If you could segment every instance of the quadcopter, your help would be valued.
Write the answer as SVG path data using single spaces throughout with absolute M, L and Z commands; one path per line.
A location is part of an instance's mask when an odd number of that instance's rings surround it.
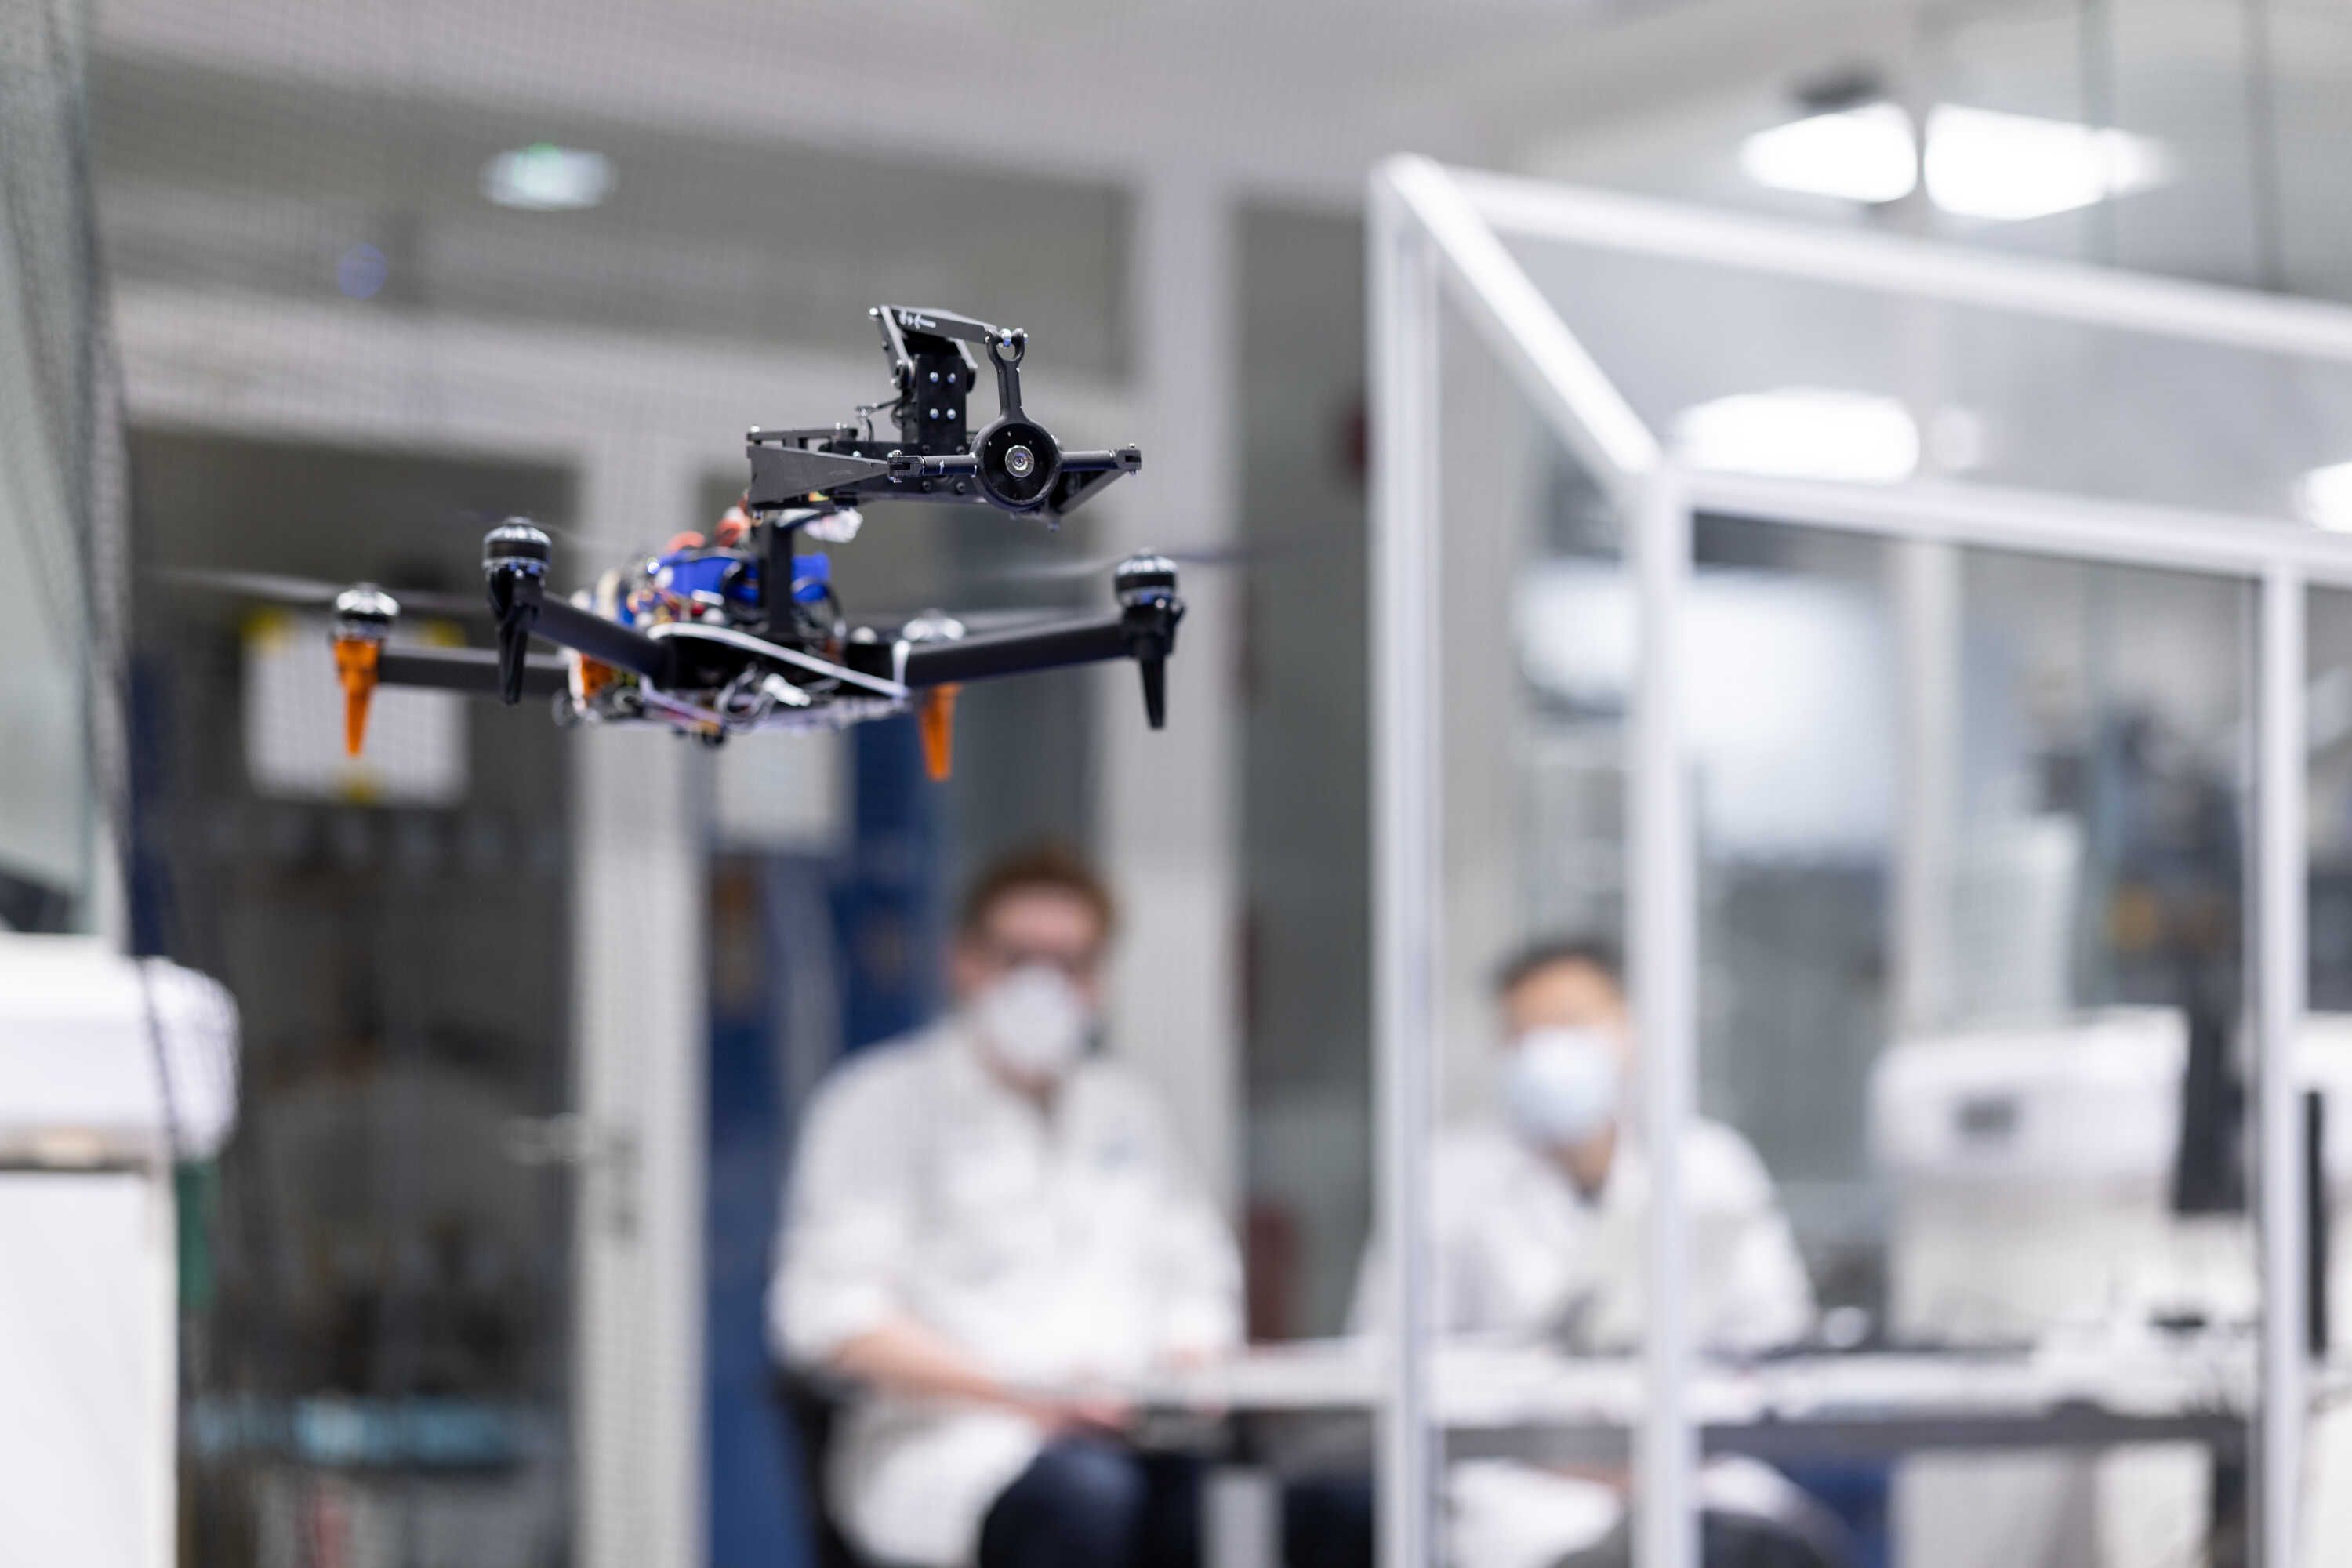
M 1139 449 L 1066 450 L 1022 408 L 1021 371 L 1027 334 L 943 311 L 883 305 L 873 310 L 891 366 L 896 396 L 857 408 L 855 424 L 748 432 L 749 488 L 709 537 L 692 532 L 603 574 L 593 587 L 564 596 L 548 583 L 554 552 L 550 531 L 527 519 L 509 519 L 486 532 L 481 561 L 495 649 L 393 646 L 403 598 L 430 606 L 440 595 L 399 595 L 365 582 L 337 592 L 268 579 L 198 574 L 278 597 L 331 604 L 333 659 L 345 699 L 346 749 L 361 753 L 373 693 L 384 684 L 551 700 L 560 724 L 662 724 L 715 745 L 746 731 L 830 729 L 917 710 L 930 774 L 944 778 L 950 764 L 954 695 L 964 682 L 1127 658 L 1138 663 L 1150 726 L 1165 724 L 1165 669 L 1184 610 L 1173 560 L 1150 552 L 1118 561 L 1109 576 L 1115 610 L 1092 617 L 979 630 L 954 616 L 929 610 L 891 627 L 851 624 L 832 588 L 830 555 L 802 543 L 845 544 L 857 535 L 866 501 L 905 500 L 984 506 L 1051 524 L 1142 463 Z M 966 431 L 970 397 L 980 373 L 971 345 L 982 347 L 995 378 L 997 415 L 975 434 Z M 875 437 L 877 413 L 896 424 L 896 438 Z M 533 652 L 534 638 L 563 651 Z

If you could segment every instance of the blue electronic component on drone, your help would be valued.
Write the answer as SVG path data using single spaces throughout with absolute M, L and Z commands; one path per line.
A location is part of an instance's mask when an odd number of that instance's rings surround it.
M 739 552 L 688 546 L 655 557 L 650 576 L 655 584 L 665 592 L 693 602 L 709 605 L 727 604 L 756 612 L 761 605 L 759 563 Z
M 831 589 L 829 555 L 822 552 L 814 552 L 793 557 L 793 599 L 797 603 L 806 605 L 819 603 L 830 595 Z

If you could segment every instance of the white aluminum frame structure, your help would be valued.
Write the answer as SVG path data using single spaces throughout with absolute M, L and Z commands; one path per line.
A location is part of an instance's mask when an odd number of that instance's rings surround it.
M 2278 518 L 2224 514 L 1945 482 L 1864 485 L 1679 469 L 1504 245 L 1504 235 L 1625 254 L 1676 258 L 1874 292 L 2320 361 L 2352 363 L 2352 310 L 1877 236 L 1813 230 L 1398 159 L 1381 166 L 1370 185 L 1370 259 L 1373 400 L 1375 931 L 1380 1205 L 1387 1321 L 1395 1328 L 1381 1444 L 1383 1568 L 1422 1568 L 1439 1560 L 1432 1501 L 1437 1460 L 1430 1382 L 1426 1184 L 1437 1054 L 1440 930 L 1438 328 L 1450 300 L 1519 382 L 1548 426 L 1612 495 L 1626 521 L 1640 630 L 1632 710 L 1631 948 L 1647 1146 L 1667 1150 L 1693 1110 L 1696 1071 L 1695 829 L 1684 770 L 1675 648 L 1696 512 L 2234 577 L 2259 590 L 2252 931 L 2262 1328 L 2252 1514 L 2261 1568 L 2294 1565 L 2309 1373 L 2300 1333 L 2305 1267 L 2294 1049 L 2305 1003 L 2305 602 L 2308 584 L 2352 587 L 2352 539 Z M 1686 1400 L 1693 1352 L 1682 1310 L 1687 1246 L 1677 1163 L 1659 1159 L 1647 1225 L 1644 1416 L 1634 1449 L 1641 1482 L 1634 1538 L 1640 1568 L 1698 1568 L 1698 1531 L 1691 1499 L 1699 1450 Z

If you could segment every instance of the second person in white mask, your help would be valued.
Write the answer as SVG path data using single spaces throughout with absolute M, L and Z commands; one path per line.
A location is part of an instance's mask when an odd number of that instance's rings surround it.
M 1496 1066 L 1497 1117 L 1456 1130 L 1439 1150 L 1434 1194 L 1440 1331 L 1519 1337 L 1591 1352 L 1627 1351 L 1640 1344 L 1644 1323 L 1643 1263 L 1652 1153 L 1638 1141 L 1637 1067 L 1620 963 L 1612 949 L 1593 941 L 1538 942 L 1505 964 L 1495 985 L 1503 1050 Z M 1813 1322 L 1812 1289 L 1769 1174 L 1746 1139 L 1727 1125 L 1702 1118 L 1688 1126 L 1677 1152 L 1692 1229 L 1686 1318 L 1696 1344 L 1712 1351 L 1757 1351 L 1801 1339 Z M 1453 1561 L 1477 1568 L 1545 1568 L 1566 1562 L 1612 1565 L 1624 1560 L 1625 1478 L 1606 1473 L 1566 1473 L 1496 1461 L 1456 1464 L 1449 1478 Z M 1709 1478 L 1719 1486 L 1769 1485 L 1744 1464 L 1717 1465 Z M 1709 1540 L 1709 1561 L 1738 1558 Z
M 1193 1554 L 1196 1478 L 1181 1463 L 1141 1457 L 1120 1439 L 1129 1415 L 1114 1390 L 1154 1363 L 1209 1357 L 1238 1342 L 1242 1312 L 1239 1259 L 1216 1212 L 1175 1151 L 1157 1102 L 1142 1083 L 1094 1049 L 1113 904 L 1088 868 L 1067 854 L 1045 849 L 1011 858 L 983 875 L 969 895 L 950 963 L 955 1008 L 934 1026 L 851 1058 L 819 1091 L 802 1130 L 771 1294 L 772 1338 L 791 1363 L 847 1380 L 856 1391 L 834 1436 L 826 1504 L 852 1543 L 875 1561 L 922 1568 L 1184 1568 Z
M 1639 1142 L 1633 1035 L 1615 952 L 1595 941 L 1539 942 L 1514 957 L 1499 973 L 1495 992 L 1504 1049 L 1496 1065 L 1497 1117 L 1454 1129 L 1437 1151 L 1438 1311 L 1442 1331 L 1534 1336 L 1587 1350 L 1627 1350 L 1640 1342 L 1650 1154 Z M 1688 1126 L 1678 1152 L 1693 1230 L 1687 1322 L 1697 1343 L 1713 1351 L 1758 1351 L 1800 1339 L 1813 1322 L 1811 1288 L 1769 1174 L 1745 1137 L 1721 1122 L 1700 1118 Z
M 1435 1332 L 1444 1336 L 1540 1344 L 1580 1352 L 1625 1352 L 1639 1346 L 1644 1327 L 1643 1258 L 1653 1153 L 1640 1142 L 1633 1035 L 1616 952 L 1598 941 L 1549 940 L 1526 948 L 1500 969 L 1495 992 L 1501 1050 L 1495 1063 L 1495 1111 L 1449 1131 L 1433 1152 L 1432 1203 Z M 1692 1231 L 1686 1318 L 1696 1343 L 1712 1352 L 1759 1352 L 1801 1339 L 1813 1322 L 1813 1292 L 1770 1177 L 1748 1142 L 1725 1124 L 1700 1119 L 1689 1124 L 1677 1152 Z M 1458 1568 L 1623 1568 L 1631 1479 L 1623 1471 L 1480 1460 L 1454 1463 L 1446 1474 L 1447 1560 Z M 1327 1478 L 1301 1486 L 1290 1499 L 1289 1568 L 1358 1568 L 1369 1559 L 1370 1489 L 1364 1479 Z M 1702 1484 L 1710 1505 L 1759 1497 L 1776 1509 L 1790 1501 L 1786 1482 L 1743 1461 L 1717 1461 Z M 1750 1562 L 1727 1520 L 1708 1529 L 1706 1560 L 1712 1564 Z M 1374 1327 L 1373 1259 L 1368 1258 L 1355 1315 L 1360 1327 Z

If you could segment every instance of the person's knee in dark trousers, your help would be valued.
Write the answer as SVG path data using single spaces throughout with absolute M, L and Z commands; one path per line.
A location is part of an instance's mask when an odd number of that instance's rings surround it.
M 1153 1486 L 1144 1460 L 1121 1445 L 1097 1438 L 1065 1437 L 1049 1445 L 995 1501 L 983 1521 L 978 1553 L 979 1568 L 1130 1568 L 1152 1527 Z
M 1159 1453 L 1144 1456 L 1140 1461 L 1147 1486 L 1142 1527 L 1133 1562 L 1135 1568 L 1200 1568 L 1203 1465 L 1198 1458 L 1181 1454 Z
M 1375 1488 L 1370 1475 L 1336 1473 L 1301 1478 L 1287 1484 L 1283 1492 L 1283 1553 L 1286 1568 L 1370 1568 L 1375 1552 Z

